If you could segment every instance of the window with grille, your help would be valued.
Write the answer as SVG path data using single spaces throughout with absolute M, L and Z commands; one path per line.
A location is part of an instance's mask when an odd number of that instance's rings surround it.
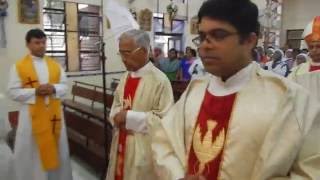
M 298 29 L 294 30 L 287 30 L 287 46 L 288 44 L 290 48 L 299 49 L 301 48 L 301 44 L 304 42 L 302 42 L 303 40 L 302 36 L 303 32 L 303 29 Z
M 58 60 L 61 65 L 66 69 L 67 65 L 66 53 L 65 34 L 65 10 L 64 3 L 61 1 L 45 1 L 43 12 L 43 24 L 44 30 L 47 36 L 47 55 L 53 57 Z
M 47 55 L 51 56 L 59 60 L 62 66 L 69 72 L 92 71 L 101 70 L 101 65 L 100 48 L 102 40 L 102 20 L 99 6 L 88 5 L 86 4 L 81 4 L 70 2 L 64 2 L 60 0 L 46 0 L 44 4 L 43 17 L 44 29 L 47 36 Z
M 154 35 L 154 39 L 155 47 L 161 48 L 165 55 L 167 55 L 170 49 L 174 48 L 179 51 L 183 50 L 183 36 L 185 29 L 185 21 L 181 19 L 175 19 L 171 21 L 167 21 L 165 16 L 164 14 L 154 13 L 153 22 Z

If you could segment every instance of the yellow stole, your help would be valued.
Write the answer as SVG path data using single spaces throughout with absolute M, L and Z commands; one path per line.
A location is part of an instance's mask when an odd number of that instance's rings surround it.
M 31 116 L 32 129 L 32 133 L 38 148 L 43 169 L 47 171 L 48 170 L 53 170 L 59 167 L 59 156 L 58 147 L 61 128 L 61 101 L 50 96 L 49 99 L 49 104 L 46 104 L 45 97 L 41 96 L 36 96 L 36 100 L 34 104 L 29 105 L 29 112 Z M 21 80 L 23 88 L 38 88 L 40 84 L 33 64 L 32 57 L 29 55 L 23 59 L 16 63 L 17 72 Z M 54 84 L 59 83 L 60 79 L 60 68 L 58 64 L 52 59 L 48 57 L 43 57 L 47 64 L 49 75 L 49 84 Z

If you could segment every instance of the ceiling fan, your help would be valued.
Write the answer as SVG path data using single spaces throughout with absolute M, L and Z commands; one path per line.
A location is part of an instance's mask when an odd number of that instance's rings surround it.
M 128 0 L 128 3 L 131 4 L 136 0 Z

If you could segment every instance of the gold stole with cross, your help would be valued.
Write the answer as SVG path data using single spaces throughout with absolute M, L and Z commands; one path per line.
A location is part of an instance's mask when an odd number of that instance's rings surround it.
M 32 129 L 32 133 L 38 148 L 43 169 L 47 171 L 57 169 L 59 166 L 58 146 L 61 128 L 61 101 L 50 96 L 48 105 L 46 104 L 44 96 L 36 96 L 35 104 L 29 104 L 29 112 L 31 117 Z M 22 88 L 37 88 L 40 86 L 37 75 L 35 69 L 33 65 L 32 57 L 29 55 L 23 59 L 16 63 L 16 67 L 19 78 L 20 77 L 22 84 Z M 60 79 L 60 67 L 54 60 L 44 56 L 44 61 L 46 61 L 48 69 L 49 79 L 49 84 L 54 84 L 59 83 Z

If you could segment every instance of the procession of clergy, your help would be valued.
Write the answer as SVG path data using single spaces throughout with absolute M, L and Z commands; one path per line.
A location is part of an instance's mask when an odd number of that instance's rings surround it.
M 287 78 L 261 68 L 261 64 L 252 61 L 252 52 L 256 45 L 259 34 L 258 7 L 249 0 L 209 0 L 202 5 L 198 13 L 199 25 L 199 35 L 194 41 L 206 73 L 192 78 L 187 88 L 178 101 L 174 104 L 172 88 L 168 77 L 149 60 L 150 42 L 148 33 L 134 29 L 121 34 L 119 41 L 119 53 L 127 71 L 123 76 L 115 92 L 109 119 L 114 129 L 106 180 L 214 180 L 218 179 L 239 180 L 291 179 L 300 180 L 320 180 L 320 174 L 320 47 L 320 17 L 315 17 L 305 29 L 303 37 L 308 46 L 309 55 L 305 55 L 308 60 L 294 68 Z M 11 99 L 20 102 L 21 106 L 13 159 L 13 169 L 15 176 L 11 179 L 24 180 L 72 180 L 66 129 L 61 108 L 61 99 L 67 93 L 66 76 L 62 68 L 52 59 L 45 56 L 46 36 L 40 29 L 33 29 L 26 34 L 26 42 L 31 53 L 15 64 L 11 70 L 8 91 Z M 276 67 L 278 63 L 271 63 L 270 68 Z

